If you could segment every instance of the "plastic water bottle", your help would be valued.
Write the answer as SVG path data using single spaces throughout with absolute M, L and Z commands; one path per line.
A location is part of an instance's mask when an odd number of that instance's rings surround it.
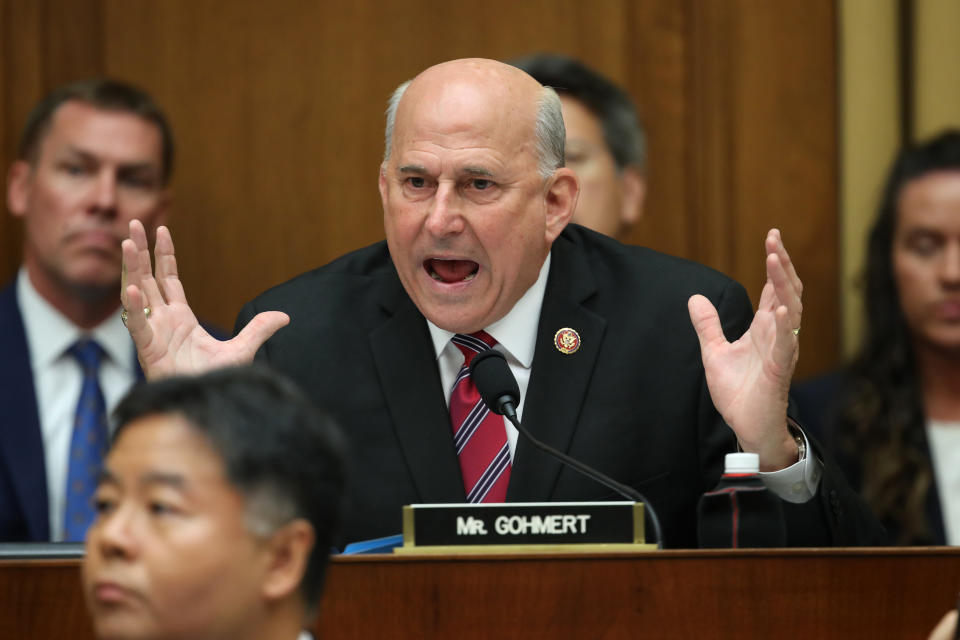
M 779 497 L 768 490 L 759 476 L 759 459 L 756 453 L 732 453 L 725 456 L 725 471 L 717 487 L 701 497 L 698 507 L 698 540 L 700 548 L 726 548 L 781 547 L 786 545 L 786 532 L 781 501 Z

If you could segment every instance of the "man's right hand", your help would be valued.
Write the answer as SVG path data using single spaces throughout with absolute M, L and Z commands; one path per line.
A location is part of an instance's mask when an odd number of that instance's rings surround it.
M 164 226 L 158 227 L 155 250 L 156 272 L 154 277 L 145 229 L 137 219 L 130 222 L 130 237 L 122 242 L 123 276 L 121 287 L 121 301 L 126 314 L 125 324 L 135 344 L 141 366 L 147 379 L 176 375 L 193 375 L 217 368 L 251 363 L 258 348 L 279 329 L 290 322 L 287 314 L 275 311 L 263 312 L 254 317 L 235 338 L 227 341 L 218 340 L 205 331 L 190 308 L 178 276 L 173 243 L 169 230 Z

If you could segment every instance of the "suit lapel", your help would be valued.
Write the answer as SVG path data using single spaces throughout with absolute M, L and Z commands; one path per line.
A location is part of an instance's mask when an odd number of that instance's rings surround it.
M 0 454 L 2 465 L 9 470 L 9 477 L 27 522 L 31 541 L 49 541 L 48 503 L 43 446 L 32 373 L 24 328 L 16 298 L 15 283 L 0 294 L 0 405 L 5 413 L 0 419 Z
M 568 451 L 581 416 L 585 397 L 606 328 L 606 321 L 580 304 L 597 290 L 589 264 L 581 253 L 564 235 L 554 243 L 550 272 L 541 312 L 531 376 L 523 408 L 523 423 L 538 439 L 564 452 Z M 536 449 L 521 436 L 517 446 L 507 496 L 507 501 L 542 501 L 552 496 L 562 466 L 560 462 Z M 574 329 L 580 335 L 580 348 L 573 354 L 562 354 L 554 344 L 555 334 L 562 328 Z
M 465 493 L 451 433 L 450 420 L 432 343 L 424 318 L 403 290 L 396 276 L 392 275 L 383 285 L 383 305 L 390 317 L 369 335 L 381 385 L 396 435 L 421 502 L 464 502 Z

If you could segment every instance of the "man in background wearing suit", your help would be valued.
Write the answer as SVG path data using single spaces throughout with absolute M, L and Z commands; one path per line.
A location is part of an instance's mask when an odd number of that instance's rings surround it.
M 787 418 L 788 390 L 798 353 L 802 285 L 776 230 L 765 240 L 767 278 L 755 316 L 742 286 L 700 265 L 623 244 L 570 222 L 578 194 L 578 177 L 564 165 L 564 130 L 559 97 L 517 68 L 490 60 L 470 59 L 437 64 L 398 88 L 388 104 L 385 153 L 379 176 L 386 239 L 268 291 L 242 309 L 233 341 L 218 342 L 200 330 L 177 277 L 171 235 L 163 226 L 157 231 L 155 276 L 143 227 L 134 221 L 122 251 L 129 279 L 122 295 L 130 329 L 148 378 L 202 370 L 261 358 L 292 377 L 343 425 L 352 450 L 351 510 L 346 525 L 347 541 L 398 533 L 401 504 L 477 501 L 566 501 L 616 499 L 607 490 L 528 445 L 496 414 L 469 413 L 472 382 L 461 367 L 477 350 L 501 349 L 520 385 L 519 417 L 539 439 L 643 492 L 659 513 L 666 547 L 696 547 L 696 503 L 721 475 L 724 454 L 740 448 L 757 453 L 769 487 L 784 499 L 790 544 L 853 544 L 878 541 L 883 534 L 862 503 Z
M 597 72 L 575 59 L 557 54 L 541 53 L 509 61 L 526 72 L 543 85 L 554 88 L 560 97 L 566 134 L 566 165 L 575 171 L 581 189 L 572 221 L 623 241 L 642 216 L 646 189 L 645 169 L 646 159 L 645 133 L 634 105 L 625 91 Z
M 140 220 L 150 233 L 164 219 L 169 199 L 167 187 L 172 167 L 173 138 L 165 116 L 146 93 L 125 84 L 107 80 L 92 80 L 60 87 L 35 106 L 22 133 L 17 156 L 7 175 L 7 203 L 10 213 L 24 222 L 23 264 L 14 282 L 0 292 L 0 472 L 0 541 L 80 540 L 93 514 L 90 501 L 107 436 L 105 416 L 140 375 L 130 338 L 121 322 L 117 297 L 121 271 L 120 244 L 132 219 Z

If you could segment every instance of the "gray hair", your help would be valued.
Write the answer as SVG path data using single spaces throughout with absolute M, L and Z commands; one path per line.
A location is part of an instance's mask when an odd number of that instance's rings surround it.
M 538 171 L 543 179 L 549 179 L 557 169 L 565 165 L 565 128 L 562 116 L 562 105 L 556 92 L 551 87 L 543 87 L 538 105 L 535 127 L 536 149 L 538 160 Z M 388 101 L 386 116 L 384 163 L 390 158 L 397 111 L 401 100 L 413 80 L 408 80 L 400 85 L 392 94 Z
M 565 127 L 562 115 L 562 104 L 555 90 L 549 87 L 543 87 L 538 105 L 536 124 L 536 143 L 539 171 L 544 180 L 548 178 L 559 168 L 563 167 L 565 163 Z
M 385 145 L 384 160 L 384 164 L 388 161 L 390 157 L 392 149 L 392 141 L 395 125 L 397 111 L 401 99 L 412 82 L 412 80 L 407 80 L 399 86 L 390 96 L 386 113 Z
M 258 485 L 251 486 L 246 492 L 246 506 L 244 518 L 248 530 L 256 536 L 264 538 L 268 537 L 284 525 L 298 517 L 298 507 L 282 487 L 268 481 L 264 481 Z

